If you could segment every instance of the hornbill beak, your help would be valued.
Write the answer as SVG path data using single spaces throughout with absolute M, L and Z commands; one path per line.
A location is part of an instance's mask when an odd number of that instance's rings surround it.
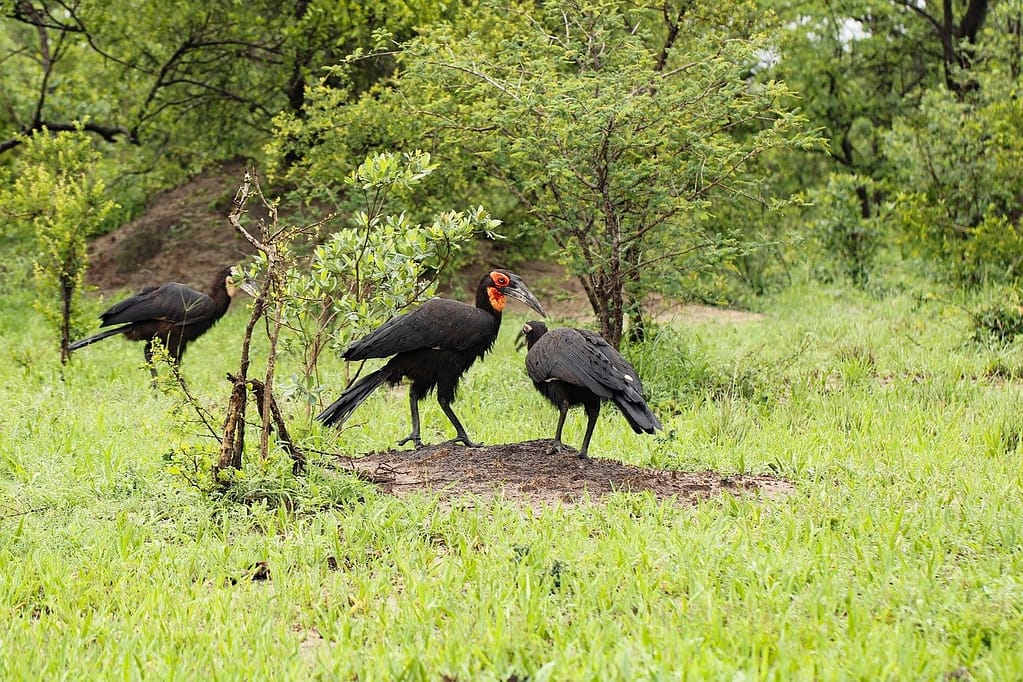
M 245 277 L 239 285 L 240 289 L 247 293 L 249 295 L 254 298 L 258 297 L 260 289 L 257 282 L 253 279 L 249 277 Z
M 532 330 L 531 326 L 527 323 L 520 329 L 515 338 L 514 349 L 519 352 L 526 344 L 526 334 Z
M 502 288 L 502 292 L 507 295 L 517 299 L 524 303 L 542 316 L 547 318 L 547 315 L 539 301 L 529 289 L 521 278 L 516 275 L 510 274 L 510 284 Z
M 236 286 L 247 294 L 254 298 L 258 297 L 259 293 L 259 285 L 254 279 L 243 273 L 239 266 L 232 269 L 232 278 L 236 279 L 240 278 Z

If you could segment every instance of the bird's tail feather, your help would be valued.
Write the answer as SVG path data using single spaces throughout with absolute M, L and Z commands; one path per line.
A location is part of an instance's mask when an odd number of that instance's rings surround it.
M 121 333 L 126 330 L 123 326 L 105 330 L 99 333 L 75 342 L 68 346 L 68 353 L 101 340 Z
M 328 426 L 341 423 L 363 402 L 378 388 L 390 378 L 390 369 L 385 366 L 362 378 L 345 390 L 341 396 L 319 414 L 316 419 Z
M 637 433 L 652 433 L 663 428 L 658 418 L 650 409 L 644 401 L 629 400 L 623 396 L 616 395 L 613 400 L 632 428 Z

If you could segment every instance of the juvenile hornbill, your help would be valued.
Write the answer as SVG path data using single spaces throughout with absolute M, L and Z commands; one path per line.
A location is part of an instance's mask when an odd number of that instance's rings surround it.
M 542 321 L 530 321 L 521 328 L 528 350 L 526 360 L 527 372 L 536 389 L 560 411 L 555 440 L 560 444 L 564 424 L 569 407 L 583 405 L 588 421 L 579 456 L 586 459 L 589 444 L 599 413 L 602 401 L 611 401 L 617 406 L 636 433 L 653 433 L 663 427 L 657 417 L 649 408 L 642 394 L 643 388 L 636 370 L 609 344 L 599 335 L 587 330 L 565 327 L 548 330 Z
M 251 295 L 256 296 L 255 285 L 248 278 L 237 286 L 233 284 L 234 266 L 228 266 L 218 272 L 208 294 L 176 282 L 147 287 L 137 294 L 113 305 L 100 315 L 101 326 L 111 328 L 71 344 L 67 350 L 72 351 L 120 333 L 132 341 L 145 341 L 144 353 L 147 363 L 151 363 L 154 341 L 159 339 L 174 363 L 179 364 L 188 343 L 198 338 L 225 314 L 233 297 L 241 290 Z M 156 376 L 155 367 L 150 370 Z
M 520 277 L 506 270 L 497 269 L 483 276 L 477 287 L 474 306 L 450 299 L 436 298 L 428 300 L 416 309 L 393 318 L 347 348 L 342 357 L 349 361 L 391 357 L 385 365 L 349 386 L 338 399 L 316 417 L 327 425 L 340 424 L 375 390 L 386 382 L 396 386 L 404 377 L 410 378 L 409 399 L 412 427 L 411 434 L 397 442 L 399 446 L 411 441 L 417 449 L 423 446 L 420 434 L 419 402 L 436 387 L 438 402 L 457 432 L 453 441 L 472 447 L 479 447 L 468 436 L 451 406 L 460 378 L 476 360 L 490 350 L 497 338 L 507 296 L 518 299 L 542 315 L 546 315 L 541 305 Z

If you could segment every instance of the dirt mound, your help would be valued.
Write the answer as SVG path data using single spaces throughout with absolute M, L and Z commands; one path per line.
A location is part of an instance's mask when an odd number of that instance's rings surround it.
M 658 498 L 687 503 L 727 492 L 752 494 L 773 497 L 794 492 L 794 486 L 787 480 L 766 475 L 745 475 L 725 476 L 714 471 L 690 472 L 649 469 L 601 458 L 579 459 L 577 451 L 549 439 L 476 448 L 449 443 L 424 447 L 414 451 L 396 450 L 374 453 L 360 458 L 343 458 L 342 464 L 391 494 L 402 496 L 417 492 L 440 492 L 450 496 L 469 495 L 489 496 L 498 495 L 529 507 L 558 504 L 563 506 L 577 504 L 585 498 L 595 501 L 613 492 L 649 492 Z
M 90 266 L 86 278 L 87 284 L 103 291 L 137 290 L 144 286 L 172 281 L 182 282 L 204 290 L 219 268 L 239 261 L 252 252 L 251 246 L 233 230 L 227 219 L 232 201 L 245 172 L 245 162 L 235 161 L 218 166 L 173 189 L 157 194 L 149 203 L 144 214 L 114 231 L 95 239 L 89 246 Z

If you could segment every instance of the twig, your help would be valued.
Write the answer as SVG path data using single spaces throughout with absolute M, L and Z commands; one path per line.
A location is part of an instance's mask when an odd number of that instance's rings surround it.
M 51 504 L 40 507 L 29 509 L 24 511 L 1 515 L 0 516 L 0 520 L 4 520 L 23 516 L 52 509 L 55 506 Z

